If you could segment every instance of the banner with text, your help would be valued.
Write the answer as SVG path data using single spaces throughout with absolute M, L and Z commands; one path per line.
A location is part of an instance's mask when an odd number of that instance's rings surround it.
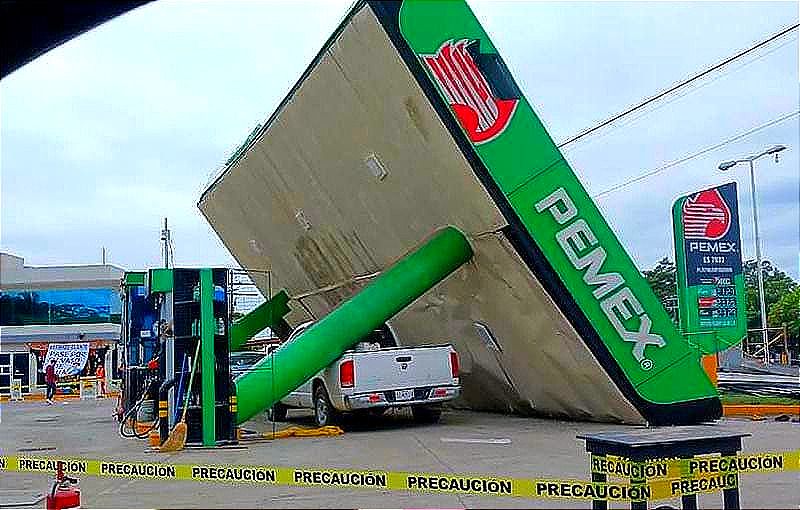
M 48 366 L 51 360 L 55 360 L 55 373 L 60 377 L 75 375 L 81 372 L 85 366 L 88 359 L 89 351 L 89 342 L 82 342 L 80 343 L 53 343 L 49 344 L 44 363 L 44 367 Z

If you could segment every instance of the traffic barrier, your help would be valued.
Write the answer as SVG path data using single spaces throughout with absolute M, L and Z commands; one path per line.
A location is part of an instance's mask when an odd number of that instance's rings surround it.
M 58 462 L 62 460 L 64 472 L 77 475 L 138 479 L 241 483 L 263 485 L 304 486 L 412 491 L 426 493 L 450 493 L 486 496 L 505 496 L 538 499 L 575 499 L 586 500 L 603 499 L 620 502 L 664 499 L 699 493 L 715 492 L 737 486 L 739 474 L 800 471 L 800 450 L 784 452 L 745 454 L 728 457 L 705 457 L 640 464 L 618 459 L 608 460 L 605 464 L 592 462 L 592 470 L 601 469 L 610 476 L 644 475 L 646 482 L 639 484 L 595 482 L 569 479 L 540 479 L 444 473 L 400 472 L 377 470 L 353 470 L 317 467 L 281 467 L 261 465 L 185 464 L 130 462 L 92 459 L 21 456 L 0 456 L 0 471 L 52 473 L 57 471 Z

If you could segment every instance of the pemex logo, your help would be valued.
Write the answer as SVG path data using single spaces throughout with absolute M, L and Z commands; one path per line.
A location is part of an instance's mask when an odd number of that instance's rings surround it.
M 511 121 L 520 99 L 520 93 L 505 65 L 497 54 L 482 54 L 479 50 L 480 41 L 467 39 L 451 40 L 444 41 L 435 54 L 420 56 L 425 65 L 438 84 L 440 89 L 469 138 L 474 144 L 481 144 L 492 140 L 502 134 Z
M 686 239 L 695 239 L 718 240 L 727 234 L 731 225 L 731 212 L 717 188 L 700 192 L 687 198 L 682 207 L 684 235 Z

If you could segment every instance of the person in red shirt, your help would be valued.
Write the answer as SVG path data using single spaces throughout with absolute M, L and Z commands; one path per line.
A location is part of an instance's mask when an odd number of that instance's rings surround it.
M 48 405 L 54 404 L 54 397 L 56 389 L 57 376 L 55 372 L 55 360 L 51 359 L 45 370 L 45 380 L 47 388 L 47 393 L 46 398 Z
M 106 392 L 105 370 L 102 363 L 100 363 L 96 371 L 96 375 L 98 379 L 100 387 L 100 396 L 104 396 Z

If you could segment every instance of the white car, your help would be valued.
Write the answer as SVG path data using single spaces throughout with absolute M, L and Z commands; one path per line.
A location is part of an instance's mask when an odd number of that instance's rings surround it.
M 335 423 L 343 412 L 359 412 L 379 414 L 391 407 L 411 407 L 415 421 L 430 423 L 437 422 L 441 414 L 441 404 L 457 397 L 460 393 L 458 354 L 450 344 L 405 348 L 396 346 L 394 336 L 388 327 L 384 327 L 356 346 L 276 404 L 267 414 L 271 421 L 282 421 L 286 419 L 287 410 L 291 408 L 306 408 L 314 410 L 317 426 L 323 426 Z M 291 342 L 314 323 L 309 321 L 295 329 L 287 342 Z

